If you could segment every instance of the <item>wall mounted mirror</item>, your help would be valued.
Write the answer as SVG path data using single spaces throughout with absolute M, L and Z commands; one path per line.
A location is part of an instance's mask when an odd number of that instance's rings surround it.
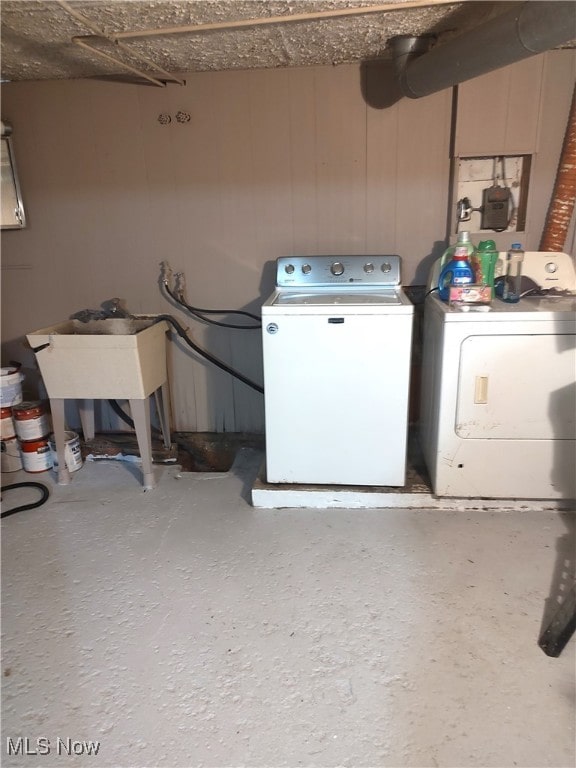
M 19 229 L 25 227 L 26 223 L 24 209 L 20 187 L 18 179 L 12 144 L 10 136 L 11 128 L 2 121 L 1 150 L 1 215 L 0 224 L 2 229 Z

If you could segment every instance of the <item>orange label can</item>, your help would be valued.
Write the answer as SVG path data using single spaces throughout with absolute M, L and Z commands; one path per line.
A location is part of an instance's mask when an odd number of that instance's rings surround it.
M 42 403 L 40 402 L 24 402 L 12 408 L 16 433 L 20 440 L 25 441 L 33 440 L 47 436 L 50 431 L 48 416 Z
M 53 460 L 48 438 L 46 437 L 40 439 L 28 441 L 21 441 L 20 445 L 23 467 L 26 472 L 42 472 L 51 469 L 53 465 Z

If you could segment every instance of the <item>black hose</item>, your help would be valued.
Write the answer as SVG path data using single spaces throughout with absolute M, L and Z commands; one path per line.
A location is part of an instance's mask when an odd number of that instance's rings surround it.
M 126 414 L 115 399 L 108 399 L 108 403 L 117 416 L 125 423 L 129 426 L 135 431 L 135 424 L 131 417 Z
M 171 324 L 177 333 L 188 346 L 196 352 L 222 370 L 228 373 L 258 392 L 263 393 L 264 391 L 263 387 L 249 379 L 225 363 L 204 350 L 189 338 L 184 328 L 178 322 L 175 318 L 170 315 L 156 315 L 155 323 L 163 320 Z
M 257 330 L 261 329 L 261 318 L 256 315 L 246 311 L 240 310 L 225 310 L 203 309 L 192 306 L 187 303 L 173 291 L 172 291 L 164 280 L 161 284 L 172 300 L 185 309 L 192 315 L 205 322 L 216 326 L 241 330 Z M 214 320 L 204 316 L 209 314 L 235 314 L 245 316 L 258 321 L 259 325 L 240 325 Z
M 41 493 L 41 497 L 38 501 L 24 505 L 19 506 L 7 511 L 3 511 L 0 516 L 2 519 L 10 516 L 22 511 L 33 509 L 41 506 L 49 499 L 49 490 L 45 485 L 37 482 L 21 482 L 0 487 L 2 492 L 13 489 L 28 487 L 39 489 Z
M 135 426 L 134 422 L 130 416 L 124 411 L 115 399 L 108 399 L 108 403 L 112 409 L 120 419 L 134 430 L 135 430 Z M 154 426 L 151 426 L 151 431 L 161 435 L 161 430 Z
M 260 322 L 261 320 L 260 316 L 244 310 L 225 310 L 207 309 L 189 306 L 182 298 L 175 297 L 176 300 L 188 309 L 197 312 L 205 314 L 235 314 L 248 317 L 257 321 Z M 174 292 L 170 291 L 171 295 Z

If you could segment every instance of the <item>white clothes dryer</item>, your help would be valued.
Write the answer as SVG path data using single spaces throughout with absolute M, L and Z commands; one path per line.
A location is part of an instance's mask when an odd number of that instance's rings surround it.
M 526 252 L 523 273 L 526 283 L 536 286 L 515 305 L 494 298 L 489 311 L 465 311 L 441 301 L 434 292 L 426 298 L 424 316 L 420 431 L 422 448 L 435 495 L 470 498 L 524 498 L 541 499 L 576 498 L 576 274 L 571 257 L 564 253 Z

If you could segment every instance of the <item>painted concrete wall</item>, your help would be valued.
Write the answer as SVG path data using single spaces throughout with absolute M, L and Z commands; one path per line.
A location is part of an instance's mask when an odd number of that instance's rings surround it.
M 208 328 L 171 308 L 158 289 L 159 263 L 164 260 L 186 275 L 189 302 L 201 307 L 246 308 L 256 311 L 274 286 L 274 259 L 287 254 L 399 253 L 403 259 L 405 284 L 424 284 L 431 262 L 445 247 L 450 179 L 451 91 L 445 91 L 417 101 L 405 99 L 385 110 L 371 109 L 362 98 L 359 66 L 191 74 L 186 86 L 161 89 L 97 81 L 13 83 L 2 88 L 2 119 L 11 122 L 28 223 L 26 230 L 2 232 L 3 359 L 23 360 L 32 388 L 34 360 L 22 341 L 24 333 L 64 319 L 77 310 L 96 307 L 111 297 L 123 297 L 129 310 L 136 313 L 171 312 L 186 324 L 194 340 L 256 381 L 261 381 L 261 345 L 259 333 Z M 257 431 L 264 429 L 262 396 L 172 343 L 170 357 L 175 427 L 182 430 Z M 565 86 L 551 119 L 558 156 L 570 97 Z M 190 114 L 190 122 L 177 122 L 178 111 Z M 161 113 L 172 116 L 169 125 L 158 121 Z M 546 172 L 553 181 L 554 161 L 552 157 Z

